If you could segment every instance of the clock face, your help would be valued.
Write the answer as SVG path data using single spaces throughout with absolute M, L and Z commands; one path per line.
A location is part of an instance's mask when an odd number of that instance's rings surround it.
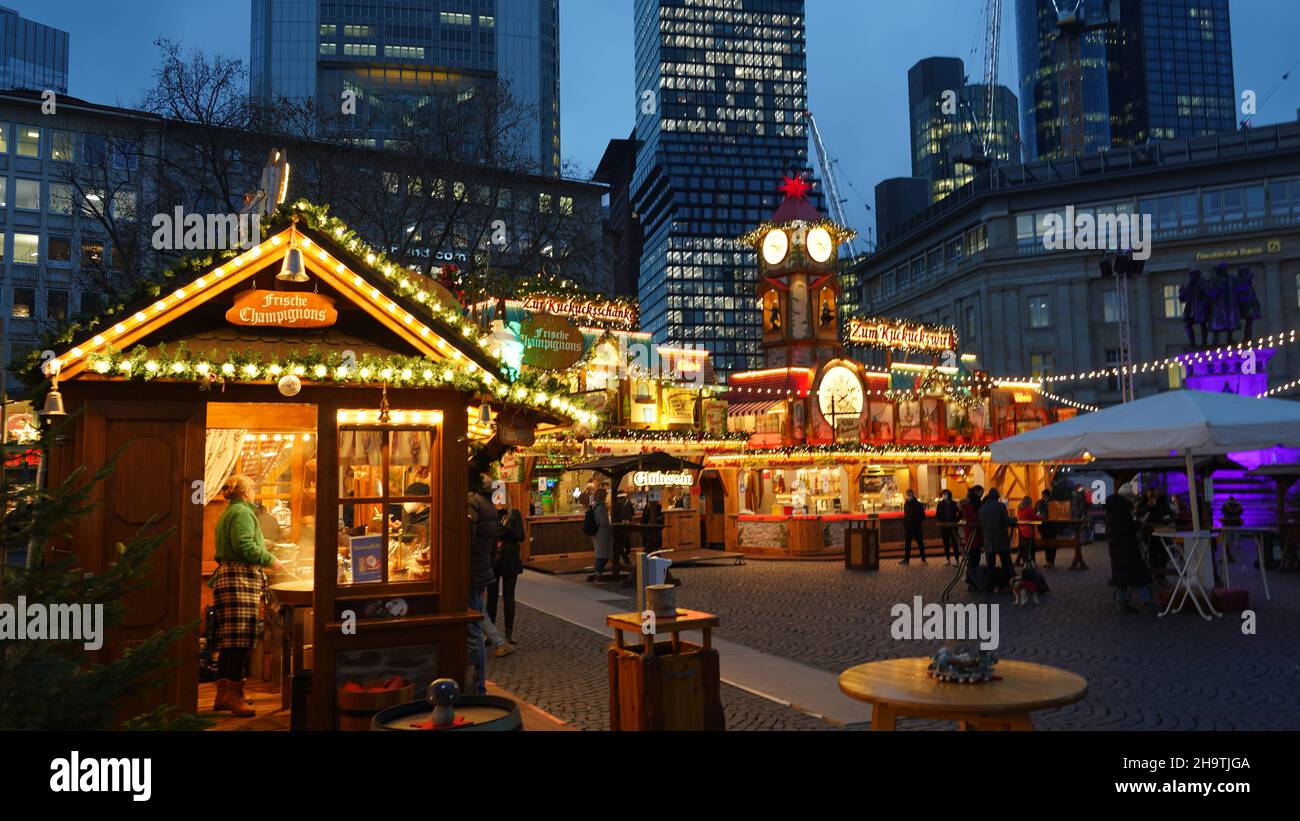
M 859 416 L 863 409 L 864 392 L 862 383 L 857 374 L 851 369 L 843 366 L 837 366 L 828 370 L 824 375 L 818 392 L 819 406 L 823 416 L 829 419 L 833 416 L 837 418 Z
M 768 265 L 777 265 L 785 259 L 789 250 L 789 237 L 782 229 L 772 229 L 765 237 L 763 241 L 763 256 Z
M 834 243 L 827 229 L 818 227 L 808 232 L 806 240 L 806 247 L 811 258 L 818 263 L 826 263 L 831 257 L 834 250 Z

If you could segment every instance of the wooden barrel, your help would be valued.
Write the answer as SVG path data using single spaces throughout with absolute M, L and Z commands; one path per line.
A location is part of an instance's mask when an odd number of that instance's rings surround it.
M 377 713 L 409 701 L 415 696 L 415 686 L 412 684 L 398 689 L 376 692 L 357 692 L 340 689 L 338 693 L 338 717 L 339 729 L 345 731 L 368 731 Z
M 456 715 L 471 720 L 472 724 L 448 729 L 447 732 L 486 731 L 523 731 L 522 715 L 517 703 L 504 697 L 484 695 L 460 696 L 455 706 Z M 385 709 L 374 716 L 370 729 L 377 731 L 397 731 L 426 730 L 418 725 L 430 722 L 431 709 L 427 701 L 417 701 Z

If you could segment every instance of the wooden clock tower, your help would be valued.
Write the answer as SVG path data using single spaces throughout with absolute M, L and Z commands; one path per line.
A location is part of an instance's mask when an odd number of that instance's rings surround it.
M 811 367 L 843 355 L 838 310 L 840 287 L 837 270 L 839 245 L 854 236 L 854 232 L 825 218 L 807 198 L 811 185 L 802 178 L 786 178 L 781 188 L 786 198 L 769 220 L 745 237 L 744 241 L 757 250 L 760 274 L 757 295 L 762 317 L 764 366 L 768 368 Z

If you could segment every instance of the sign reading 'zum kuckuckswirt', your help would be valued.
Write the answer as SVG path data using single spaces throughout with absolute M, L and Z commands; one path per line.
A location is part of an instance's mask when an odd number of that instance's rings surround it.
M 338 315 L 333 299 L 316 293 L 251 290 L 240 293 L 226 315 L 227 321 L 233 324 L 243 326 L 290 328 L 301 329 L 331 327 L 337 322 Z
M 905 321 L 882 319 L 855 319 L 850 320 L 847 334 L 849 344 L 870 346 L 887 349 L 943 352 L 956 349 L 958 342 L 955 330 L 946 327 L 917 324 Z

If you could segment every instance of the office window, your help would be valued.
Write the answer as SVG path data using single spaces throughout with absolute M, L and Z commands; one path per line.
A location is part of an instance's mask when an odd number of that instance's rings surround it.
M 552 209 L 552 198 L 550 194 L 543 193 L 539 195 L 539 213 L 551 213 Z
M 137 198 L 135 191 L 116 191 L 112 199 L 112 212 L 115 219 L 126 221 L 135 221 L 137 210 L 136 208 Z
M 1050 353 L 1033 353 L 1031 356 L 1031 376 L 1036 379 L 1040 379 L 1053 373 L 1054 367 L 1054 354 Z
M 1030 327 L 1037 329 L 1049 327 L 1050 323 L 1050 309 L 1048 297 L 1042 296 L 1033 296 L 1029 298 L 1029 307 Z
M 104 242 L 93 240 L 83 240 L 81 244 L 81 265 L 85 266 L 89 264 L 96 265 L 102 264 L 104 253 Z
M 35 293 L 34 289 L 28 288 L 13 288 L 13 303 L 11 312 L 12 318 L 33 318 L 35 311 Z
M 1121 351 L 1118 349 L 1105 349 L 1105 364 L 1107 368 L 1115 367 L 1121 365 Z M 1112 375 L 1107 378 L 1107 390 L 1113 392 L 1120 392 L 1120 380 L 1118 375 Z
M 947 246 L 947 258 L 950 262 L 959 260 L 963 254 L 962 241 L 960 237 L 949 242 Z
M 52 262 L 71 262 L 72 254 L 72 244 L 70 239 L 66 237 L 54 236 L 50 236 L 47 240 L 47 261 Z
M 15 189 L 14 204 L 17 209 L 36 211 L 40 210 L 40 181 L 17 178 L 15 182 Z
M 46 315 L 49 319 L 62 321 L 68 319 L 69 301 L 69 292 L 65 290 L 51 289 L 46 292 Z
M 1297 303 L 1300 307 L 1300 274 L 1296 274 L 1296 285 Z
M 1180 286 L 1174 285 L 1165 285 L 1163 289 L 1164 318 L 1173 319 L 1181 318 L 1182 314 L 1182 305 L 1179 298 Z
M 1271 183 L 1269 187 L 1269 201 L 1271 214 L 1277 216 L 1289 214 L 1291 210 L 1290 194 L 1292 185 L 1287 181 Z
M 1109 323 L 1114 323 L 1119 321 L 1118 291 L 1111 289 L 1103 292 L 1103 321 Z
M 39 261 L 39 235 L 35 234 L 18 233 L 14 235 L 14 263 L 37 265 Z
M 8 131 L 8 123 L 0 123 L 0 154 L 8 153 L 7 137 Z
M 559 199 L 559 213 L 563 216 L 573 216 L 574 199 L 570 197 L 561 196 Z
M 8 203 L 7 198 L 7 178 L 0 175 L 0 208 L 6 207 Z
M 75 133 L 59 129 L 51 129 L 51 160 L 72 163 L 75 159 Z
M 51 183 L 49 187 L 49 198 L 48 209 L 51 214 L 71 215 L 73 211 L 74 200 L 72 186 L 64 183 Z
M 1031 241 L 1035 239 L 1035 219 L 1033 214 L 1021 214 L 1016 217 L 1016 230 L 1017 240 L 1022 242 L 1027 241 Z
M 40 128 L 20 124 L 17 128 L 17 156 L 39 158 L 41 155 L 40 150 L 41 132 Z
M 975 306 L 966 306 L 965 311 L 966 337 L 973 340 L 977 335 L 977 315 Z

